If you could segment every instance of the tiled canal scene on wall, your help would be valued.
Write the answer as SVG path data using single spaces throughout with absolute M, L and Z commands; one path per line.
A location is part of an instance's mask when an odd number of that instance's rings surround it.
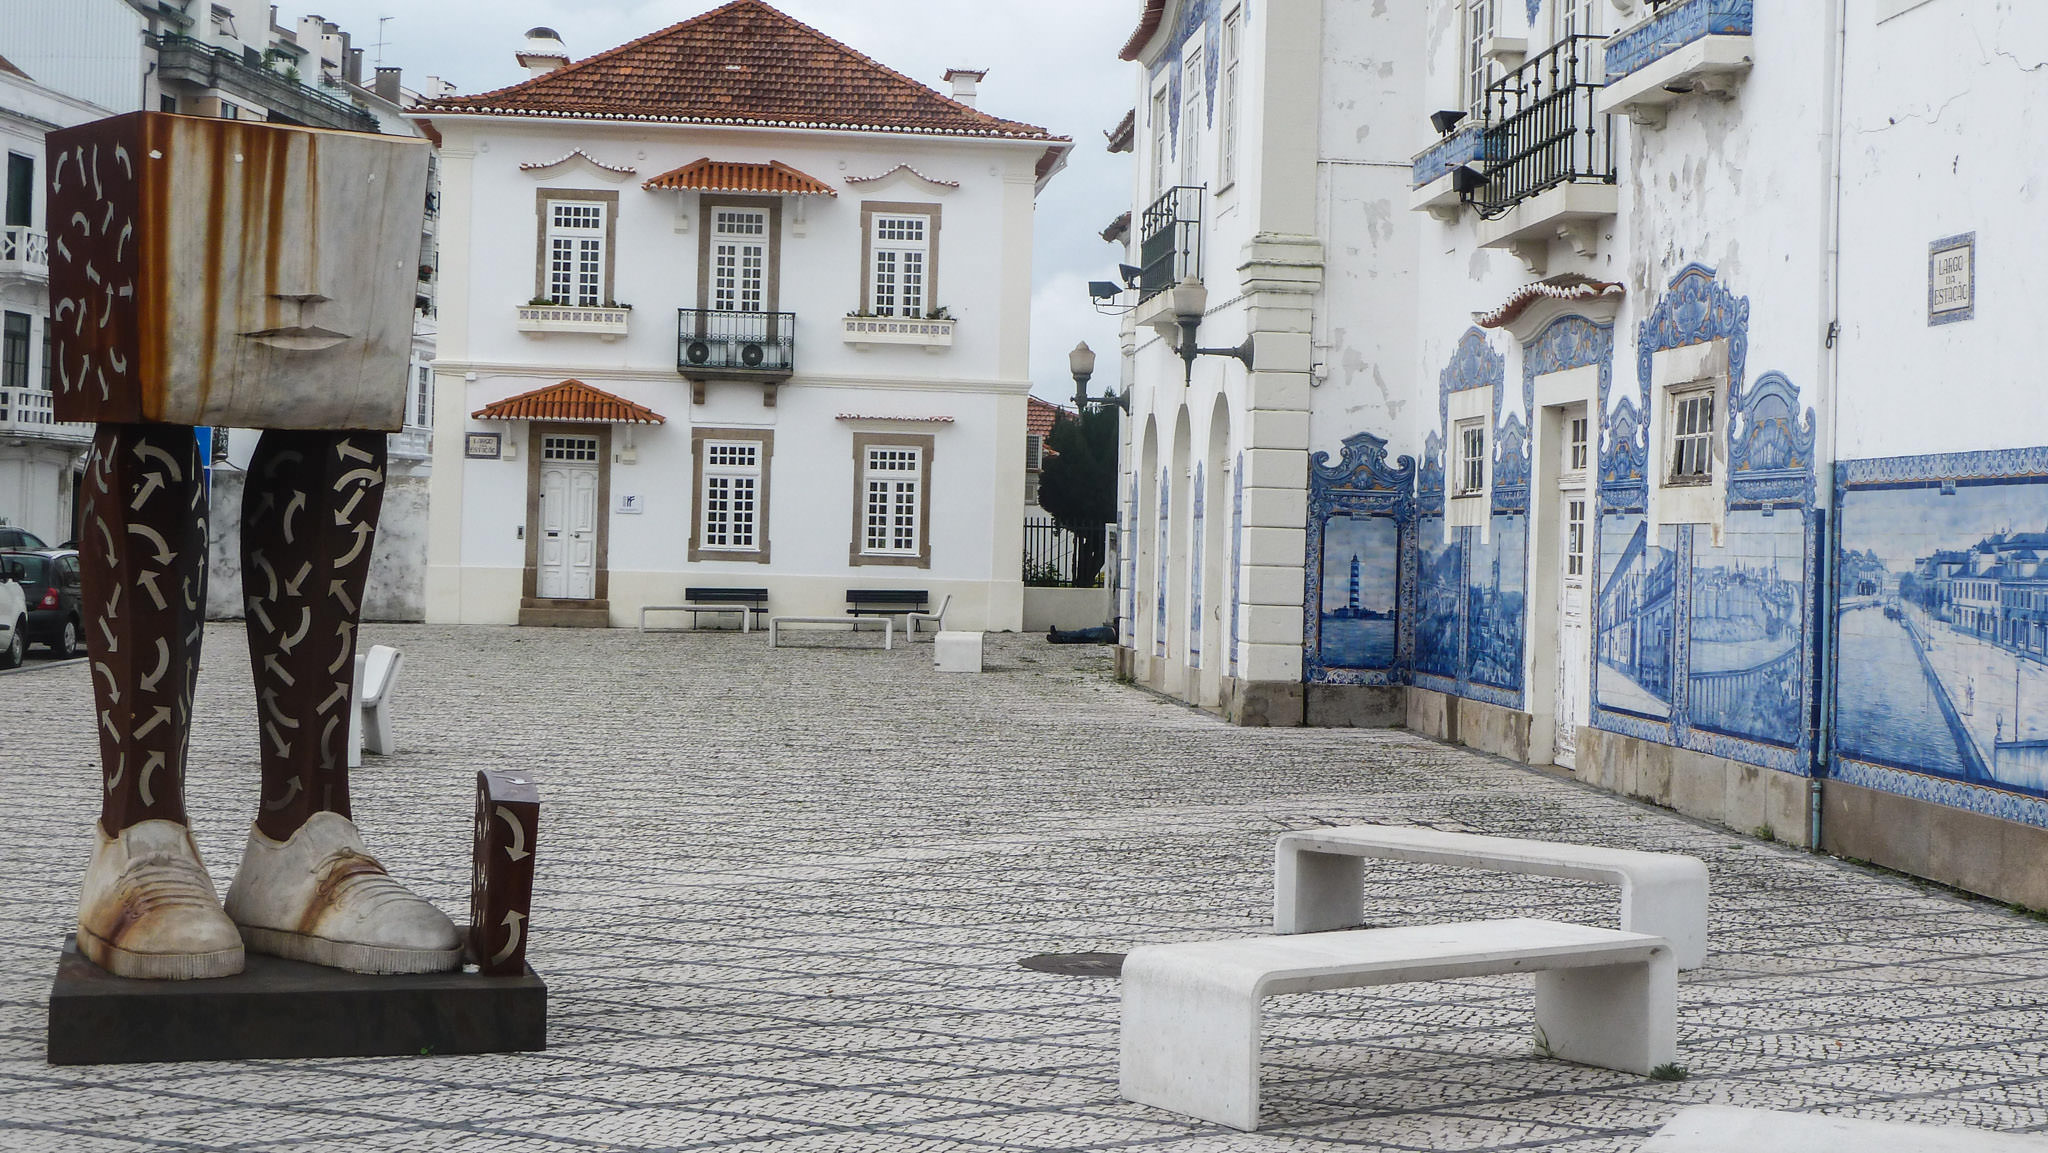
M 1730 512 L 1720 548 L 1711 546 L 1709 531 L 1695 530 L 1689 613 L 1688 711 L 1693 725 L 1723 733 L 1788 746 L 1798 745 L 1802 729 L 1802 675 L 1805 610 L 1805 525 L 1797 509 L 1773 514 L 1756 511 Z
M 1847 760 L 2034 798 L 2048 797 L 2048 475 L 2048 449 L 2023 452 L 1858 461 L 1839 464 L 1837 752 Z M 1969 806 L 2042 825 L 2040 805 L 2012 807 L 1980 793 Z
M 1413 668 L 1416 674 L 1455 680 L 1458 675 L 1460 616 L 1459 612 L 1463 554 L 1462 532 L 1445 539 L 1442 516 L 1427 516 L 1418 521 L 1418 597 L 1415 612 L 1415 652 Z

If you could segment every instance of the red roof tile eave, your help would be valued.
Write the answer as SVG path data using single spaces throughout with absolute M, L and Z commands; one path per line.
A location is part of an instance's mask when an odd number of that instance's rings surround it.
M 643 114 L 547 111 L 421 105 L 406 114 L 409 119 L 443 122 L 468 118 L 489 119 L 509 118 L 627 124 L 662 123 L 703 127 L 902 135 L 935 136 L 1040 144 L 1072 144 L 1072 137 L 1052 135 L 1040 128 L 1029 132 L 972 131 L 955 128 L 919 127 L 844 123 L 816 123 L 736 118 L 708 118 Z

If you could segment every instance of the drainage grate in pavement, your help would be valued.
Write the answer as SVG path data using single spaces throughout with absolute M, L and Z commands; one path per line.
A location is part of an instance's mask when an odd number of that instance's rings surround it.
M 1100 952 L 1038 954 L 1023 958 L 1018 963 L 1024 968 L 1057 975 L 1111 977 L 1120 975 L 1125 955 L 1120 953 Z

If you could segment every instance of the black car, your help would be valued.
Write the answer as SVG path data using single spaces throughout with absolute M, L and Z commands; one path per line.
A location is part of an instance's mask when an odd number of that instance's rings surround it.
M 35 551 L 48 550 L 50 546 L 40 538 L 31 532 L 20 528 L 0 525 L 0 550 L 30 550 Z
M 44 549 L 36 551 L 0 552 L 0 562 L 18 563 L 24 572 L 20 582 L 26 603 L 27 641 L 46 645 L 57 658 L 67 658 L 77 655 L 82 649 L 82 597 L 78 554 L 75 550 Z

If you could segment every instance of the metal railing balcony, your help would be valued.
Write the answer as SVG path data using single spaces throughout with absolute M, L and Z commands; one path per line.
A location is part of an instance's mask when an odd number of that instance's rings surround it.
M 1487 180 L 1476 200 L 1479 213 L 1488 219 L 1500 217 L 1524 201 L 1566 183 L 1616 184 L 1616 170 L 1609 116 L 1595 111 L 1595 100 L 1605 82 L 1600 61 L 1602 37 L 1581 35 L 1566 38 L 1489 86 L 1484 154 Z
M 222 90 L 312 127 L 377 132 L 378 120 L 365 109 L 248 60 L 242 55 L 181 34 L 166 33 L 144 39 L 157 49 L 159 74 L 165 79 L 183 81 Z
M 1201 225 L 1202 203 L 1205 188 L 1200 186 L 1178 186 L 1168 190 L 1141 214 L 1139 247 L 1141 271 L 1138 282 L 1139 301 L 1150 299 L 1186 278 L 1200 279 L 1202 247 Z
M 793 312 L 732 311 L 679 308 L 678 372 L 691 380 L 715 377 L 780 378 L 793 374 L 796 318 Z
M 24 226 L 11 226 L 0 227 L 0 269 L 39 279 L 47 279 L 49 271 L 49 245 L 46 233 Z

